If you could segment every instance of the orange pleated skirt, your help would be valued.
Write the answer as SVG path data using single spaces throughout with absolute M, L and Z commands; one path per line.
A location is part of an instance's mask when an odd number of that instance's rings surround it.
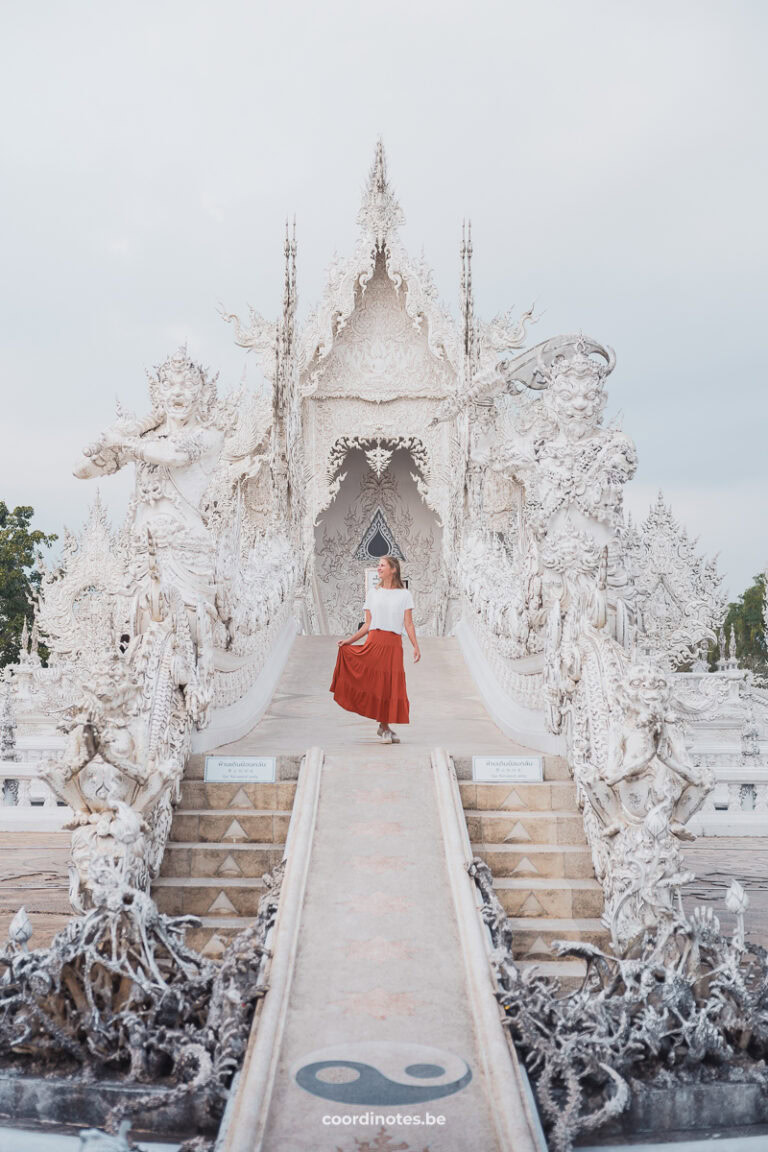
M 336 702 L 344 709 L 386 724 L 395 723 L 409 723 L 409 707 L 404 670 L 402 638 L 400 634 L 385 630 L 373 629 L 368 632 L 366 642 L 362 644 L 349 644 L 338 647 L 337 659 L 330 688 Z

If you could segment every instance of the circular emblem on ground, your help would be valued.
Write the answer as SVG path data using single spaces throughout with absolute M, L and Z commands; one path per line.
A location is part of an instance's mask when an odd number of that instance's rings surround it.
M 472 1078 L 471 1069 L 464 1059 L 446 1050 L 407 1042 L 360 1041 L 316 1050 L 294 1064 L 292 1072 L 298 1085 L 314 1095 L 339 1103 L 365 1106 L 418 1104 L 448 1096 L 464 1088 Z

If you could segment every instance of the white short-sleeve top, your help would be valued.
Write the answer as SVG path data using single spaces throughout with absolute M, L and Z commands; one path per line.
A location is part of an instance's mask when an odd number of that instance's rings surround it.
M 363 607 L 371 612 L 370 630 L 376 629 L 390 631 L 404 635 L 404 615 L 406 610 L 414 607 L 413 597 L 409 589 L 405 588 L 400 589 L 396 588 L 392 589 L 375 588 L 369 590 Z

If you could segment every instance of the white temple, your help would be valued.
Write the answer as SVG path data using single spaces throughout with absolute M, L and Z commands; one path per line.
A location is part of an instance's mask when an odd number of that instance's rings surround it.
M 361 205 L 355 251 L 331 267 L 321 302 L 304 324 L 297 323 L 296 233 L 286 233 L 284 306 L 277 321 L 226 314 L 237 344 L 257 357 L 272 393 L 219 392 L 216 379 L 181 348 L 150 375 L 150 410 L 142 416 L 124 413 L 85 450 L 76 475 L 100 477 L 133 463 L 137 482 L 124 527 L 114 534 L 97 497 L 82 535 L 66 540 L 61 572 L 46 574 L 35 620 L 52 653 L 48 668 L 40 668 L 34 635 L 8 680 L 3 724 L 6 819 L 19 827 L 69 817 L 73 831 L 72 903 L 80 911 L 92 906 L 96 858 L 120 860 L 124 882 L 146 890 L 160 870 L 188 759 L 237 740 L 254 728 L 270 699 L 297 635 L 335 637 L 357 629 L 369 571 L 385 553 L 397 554 L 414 595 L 419 635 L 458 640 L 471 689 L 505 737 L 522 747 L 568 763 L 613 946 L 620 950 L 645 927 L 676 923 L 679 886 L 686 878 L 679 845 L 698 831 L 747 835 L 764 829 L 768 812 L 768 692 L 725 655 L 713 673 L 704 659 L 725 615 L 719 577 L 675 521 L 661 496 L 641 527 L 625 519 L 622 495 L 638 464 L 633 440 L 604 419 L 606 386 L 617 360 L 611 347 L 579 332 L 532 341 L 533 311 L 479 319 L 473 297 L 471 227 L 463 229 L 458 320 L 440 303 L 429 267 L 407 254 L 398 233 L 404 220 L 379 142 Z M 29 809 L 33 795 L 45 796 L 48 807 Z

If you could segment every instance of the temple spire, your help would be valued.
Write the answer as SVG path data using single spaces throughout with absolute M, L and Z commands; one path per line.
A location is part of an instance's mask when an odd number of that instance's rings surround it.
M 386 248 L 389 235 L 405 222 L 405 216 L 389 183 L 383 140 L 379 138 L 376 145 L 374 160 L 369 173 L 367 186 L 364 192 L 357 222 L 370 239 L 376 251 L 382 251 Z
M 278 325 L 275 352 L 274 406 L 276 415 L 282 417 L 287 402 L 293 376 L 293 367 L 295 336 L 295 322 L 297 299 L 296 276 L 296 220 L 294 215 L 292 227 L 287 219 L 285 225 L 284 254 L 284 287 L 282 317 Z
M 473 253 L 471 220 L 464 220 L 462 224 L 462 235 L 460 251 L 461 269 L 460 292 L 464 361 L 464 380 L 467 387 L 477 367 L 477 321 L 475 310 L 472 277 L 472 257 Z

